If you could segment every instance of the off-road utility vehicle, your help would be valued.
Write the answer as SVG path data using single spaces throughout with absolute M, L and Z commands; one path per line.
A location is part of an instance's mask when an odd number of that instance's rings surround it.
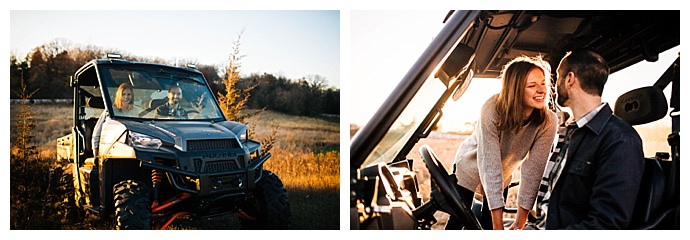
M 497 78 L 505 64 L 512 59 L 521 55 L 534 56 L 540 55 L 551 64 L 553 74 L 561 58 L 568 51 L 580 48 L 590 48 L 601 54 L 608 63 L 613 74 L 642 61 L 657 62 L 659 54 L 680 45 L 680 11 L 493 11 L 450 11 L 441 30 L 369 121 L 351 138 L 350 155 L 350 229 L 432 229 L 437 222 L 435 213 L 442 212 L 461 220 L 466 229 L 481 229 L 472 206 L 465 206 L 455 186 L 454 175 L 448 173 L 450 159 L 440 159 L 428 145 L 418 146 L 420 141 L 429 136 L 442 117 L 447 101 L 461 98 L 473 80 L 480 81 L 484 78 Z M 669 65 L 660 66 L 667 71 L 655 79 L 642 79 L 649 83 L 619 96 L 614 107 L 614 114 L 634 125 L 649 123 L 670 116 L 671 131 L 666 133 L 669 151 L 647 154 L 645 174 L 637 203 L 634 229 L 679 229 L 680 217 L 679 172 L 680 150 L 680 52 L 677 59 Z M 414 168 L 416 161 L 423 161 L 431 177 L 430 196 L 422 196 L 419 179 L 423 169 Z M 670 102 L 665 96 L 663 89 L 671 89 Z M 412 149 L 419 149 L 419 158 L 412 157 Z M 480 102 L 486 99 L 473 99 L 472 102 Z M 643 138 L 643 144 L 649 144 L 648 139 Z M 552 110 L 559 111 L 558 107 L 550 106 Z M 446 111 L 464 111 L 458 108 Z M 530 221 L 540 220 L 536 215 Z
M 109 54 L 107 59 L 92 60 L 76 71 L 70 82 L 73 92 L 74 108 L 72 133 L 57 140 L 58 159 L 69 160 L 73 165 L 74 201 L 79 207 L 107 219 L 115 219 L 117 229 L 164 229 L 178 217 L 203 218 L 233 213 L 239 216 L 242 227 L 253 229 L 287 229 L 290 222 L 290 210 L 286 191 L 279 177 L 262 167 L 272 154 L 261 151 L 261 143 L 248 138 L 246 125 L 226 119 L 202 73 L 189 66 L 179 67 L 122 60 L 119 55 Z M 185 113 L 182 117 L 168 118 L 155 114 L 156 108 L 168 102 L 167 91 L 175 85 L 183 92 L 179 103 Z M 122 114 L 113 107 L 118 86 L 125 83 L 133 87 L 133 102 L 136 109 L 142 109 L 139 114 Z M 98 118 L 105 109 L 110 117 L 102 125 L 97 159 L 93 157 L 92 135 Z

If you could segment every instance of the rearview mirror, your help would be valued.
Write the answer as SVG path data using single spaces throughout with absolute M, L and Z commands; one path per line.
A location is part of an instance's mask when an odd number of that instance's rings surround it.
M 452 81 L 456 80 L 461 74 L 465 72 L 473 61 L 475 54 L 474 49 L 464 44 L 458 44 L 443 63 L 440 69 L 436 73 L 434 77 L 438 78 L 448 87 L 452 85 Z
M 453 101 L 457 101 L 465 92 L 474 76 L 474 71 L 470 69 L 465 76 L 461 81 L 462 81 L 458 86 L 454 92 L 452 96 Z

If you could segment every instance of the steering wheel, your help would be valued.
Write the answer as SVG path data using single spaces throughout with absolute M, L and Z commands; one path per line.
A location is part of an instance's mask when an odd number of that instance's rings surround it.
M 464 224 L 467 229 L 481 229 L 481 226 L 478 220 L 474 214 L 463 202 L 461 196 L 455 187 L 456 183 L 452 182 L 447 172 L 432 149 L 427 144 L 420 147 L 420 152 L 432 178 L 432 183 L 436 185 L 441 195 L 436 197 L 441 197 L 444 199 L 436 202 L 442 205 L 447 205 L 450 209 L 449 213 L 459 218 Z

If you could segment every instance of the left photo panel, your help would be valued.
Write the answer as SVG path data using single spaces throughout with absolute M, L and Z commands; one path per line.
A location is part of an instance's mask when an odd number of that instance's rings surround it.
M 225 11 L 10 10 L 10 53 L 9 130 L 10 187 L 9 230 L 118 230 L 141 229 L 194 230 L 340 230 L 340 11 Z

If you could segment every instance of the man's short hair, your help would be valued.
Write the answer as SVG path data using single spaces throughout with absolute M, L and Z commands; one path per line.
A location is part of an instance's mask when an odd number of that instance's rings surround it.
M 176 85 L 172 85 L 169 89 L 168 93 L 169 92 L 171 91 L 175 88 L 176 88 L 180 90 L 181 92 L 181 88 L 180 87 Z
M 561 62 L 560 67 L 564 73 L 573 72 L 578 79 L 579 79 L 581 88 L 586 92 L 590 94 L 594 94 L 601 96 L 610 71 L 610 68 L 602 56 L 590 49 L 578 49 L 566 53 Z

